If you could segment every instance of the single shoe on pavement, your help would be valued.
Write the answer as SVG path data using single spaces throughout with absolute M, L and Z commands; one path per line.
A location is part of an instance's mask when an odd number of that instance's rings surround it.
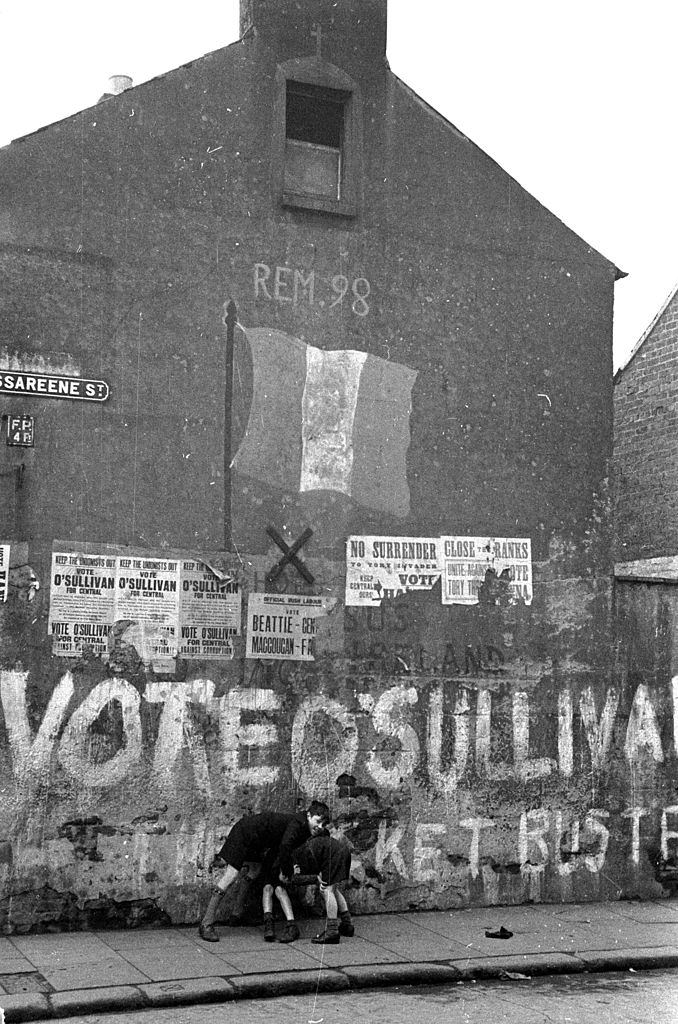
M 347 937 L 353 937 L 355 933 L 355 928 L 350 918 L 346 919 L 341 918 L 338 928 L 339 935 Z
M 204 941 L 211 942 L 219 942 L 219 936 L 214 926 L 212 925 L 203 925 L 202 922 L 199 926 L 199 935 Z
M 326 929 L 311 939 L 312 944 L 340 944 L 340 936 L 338 931 L 330 932 Z
M 273 916 L 267 913 L 264 917 L 264 941 L 269 942 L 274 942 L 276 938 L 275 931 L 275 926 Z
M 284 930 L 278 941 L 282 943 L 289 943 L 295 941 L 300 937 L 300 933 L 297 924 L 291 921 L 288 921 L 285 926 Z

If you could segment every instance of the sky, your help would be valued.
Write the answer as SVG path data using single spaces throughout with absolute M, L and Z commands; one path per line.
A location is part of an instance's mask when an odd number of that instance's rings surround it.
M 615 285 L 614 366 L 622 366 L 678 281 L 678 190 L 675 183 L 678 134 L 675 129 L 675 42 L 678 32 L 678 4 L 663 0 L 447 0 L 389 0 L 388 59 L 394 72 L 497 162 L 560 219 L 629 276 Z M 238 39 L 238 0 L 109 0 L 0 0 L 0 145 L 97 103 L 112 74 L 129 74 L 137 85 Z

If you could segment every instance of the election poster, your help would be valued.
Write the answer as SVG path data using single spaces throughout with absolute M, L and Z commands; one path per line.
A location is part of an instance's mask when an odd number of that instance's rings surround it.
M 207 564 L 198 560 L 181 560 L 181 587 L 179 657 L 191 659 L 201 659 L 234 658 L 233 637 L 239 635 L 241 622 L 241 586 L 235 575 L 218 576 Z
M 533 596 L 531 551 L 531 542 L 529 538 L 512 538 L 457 536 L 443 536 L 441 540 L 443 560 L 442 604 L 455 604 L 472 605 L 478 603 L 480 587 L 485 585 L 489 600 L 495 603 L 501 602 L 502 594 L 509 603 L 523 602 L 527 605 L 531 604 Z
M 440 538 L 364 536 L 350 536 L 347 541 L 346 556 L 346 579 L 345 604 L 355 606 L 379 606 L 384 598 L 391 598 L 412 590 L 431 590 L 441 577 L 442 563 Z
M 299 595 L 251 593 L 248 600 L 246 658 L 315 661 L 315 641 L 318 630 L 318 619 L 327 613 L 326 599 L 322 597 Z
M 61 552 L 53 554 L 48 630 L 53 640 L 53 654 L 64 656 L 76 656 L 86 646 L 98 655 L 106 652 L 110 630 L 115 619 L 115 604 L 117 561 L 115 556 Z
M 6 602 L 8 597 L 9 583 L 10 549 L 10 544 L 0 544 L 0 601 Z
M 146 655 L 151 659 L 176 657 L 177 652 L 177 642 L 179 630 L 179 607 L 180 585 L 178 560 L 149 557 L 119 557 L 115 594 L 115 621 L 127 620 L 140 626 Z
M 223 573 L 197 558 L 189 559 L 92 553 L 54 552 L 52 563 L 51 592 L 48 627 L 53 643 L 53 654 L 77 658 L 85 648 L 98 655 L 109 654 L 109 636 L 115 623 L 125 624 L 124 641 L 134 645 L 144 661 L 156 663 L 178 657 L 200 659 L 233 658 L 233 637 L 240 633 L 241 613 L 241 585 L 235 574 Z

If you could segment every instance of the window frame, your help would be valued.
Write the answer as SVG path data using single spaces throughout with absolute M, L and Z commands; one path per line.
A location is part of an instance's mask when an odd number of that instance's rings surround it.
M 362 101 L 358 84 L 340 68 L 315 58 L 292 59 L 276 68 L 276 95 L 273 140 L 273 181 L 278 200 L 283 207 L 329 213 L 345 217 L 357 216 L 362 186 Z M 285 186 L 287 82 L 334 90 L 345 94 L 343 136 L 339 162 L 340 168 L 339 197 L 308 194 L 293 190 Z

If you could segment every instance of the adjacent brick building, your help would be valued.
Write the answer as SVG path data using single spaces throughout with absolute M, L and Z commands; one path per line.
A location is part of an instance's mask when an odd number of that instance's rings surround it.
M 675 370 L 678 353 L 678 296 L 673 291 L 635 347 L 626 365 L 615 374 L 614 413 L 615 606 L 618 636 L 618 661 L 621 677 L 640 692 L 653 695 L 658 706 L 673 704 L 674 719 L 678 705 L 678 590 L 678 533 L 675 520 L 678 503 L 678 446 L 675 439 L 678 411 Z M 671 890 L 678 879 L 677 861 L 666 837 L 670 827 L 664 818 L 663 835 L 655 852 L 658 879 Z M 676 768 L 675 755 L 666 758 L 666 781 L 675 793 Z M 674 751 L 678 738 L 674 722 L 673 743 Z
M 654 852 L 670 842 L 663 762 L 672 752 L 667 702 L 614 677 L 611 614 L 612 551 L 607 480 L 612 446 L 612 305 L 616 270 L 388 70 L 385 0 L 252 1 L 241 5 L 241 41 L 15 142 L 0 152 L 0 404 L 17 438 L 34 426 L 34 446 L 2 448 L 2 555 L 10 559 L 8 598 L 0 609 L 2 921 L 15 928 L 196 920 L 206 895 L 211 857 L 231 823 L 246 810 L 326 799 L 354 851 L 349 899 L 356 911 L 661 893 Z M 656 747 L 649 715 L 664 729 Z
M 678 552 L 678 392 L 674 370 L 678 361 L 678 292 L 673 291 L 635 347 L 627 363 L 615 376 L 615 439 L 617 560 L 622 561 L 674 555 Z

